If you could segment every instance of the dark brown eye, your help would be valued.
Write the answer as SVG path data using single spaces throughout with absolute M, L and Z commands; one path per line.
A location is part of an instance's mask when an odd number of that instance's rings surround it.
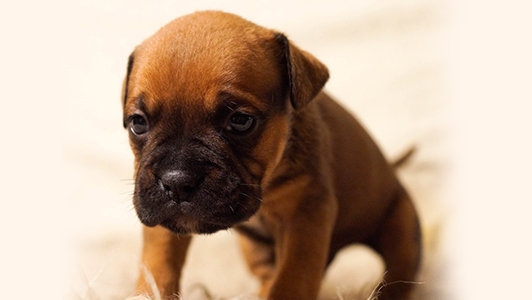
M 140 115 L 134 115 L 131 117 L 130 126 L 132 132 L 137 135 L 141 135 L 147 132 L 148 130 L 148 124 L 145 118 Z
M 227 129 L 233 131 L 241 133 L 243 133 L 249 130 L 253 127 L 254 121 L 255 121 L 253 117 L 247 114 L 241 113 L 237 113 L 232 115 L 229 121 L 229 125 Z

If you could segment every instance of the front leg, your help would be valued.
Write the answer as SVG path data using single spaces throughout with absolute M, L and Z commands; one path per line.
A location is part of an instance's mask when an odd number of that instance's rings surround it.
M 143 245 L 142 262 L 147 269 L 152 274 L 162 299 L 177 299 L 176 294 L 179 293 L 179 283 L 181 275 L 181 271 L 185 261 L 187 249 L 191 240 L 191 236 L 179 236 L 160 226 L 154 227 L 144 227 L 143 234 Z M 136 288 L 137 294 L 148 294 L 154 296 L 156 293 L 149 284 L 145 274 L 142 270 Z
M 288 214 L 281 215 L 280 223 L 276 234 L 275 254 L 276 260 L 275 273 L 271 280 L 264 282 L 260 294 L 268 300 L 316 300 L 329 254 L 330 243 L 337 212 L 337 204 L 332 197 L 318 197 L 314 195 L 299 203 L 295 210 Z

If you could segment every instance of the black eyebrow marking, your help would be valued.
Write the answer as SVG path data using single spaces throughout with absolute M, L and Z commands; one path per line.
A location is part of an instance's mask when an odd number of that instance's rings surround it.
M 227 92 L 221 92 L 219 98 L 219 102 L 216 108 L 218 114 L 223 112 L 228 113 L 236 111 L 242 111 L 240 112 L 251 114 L 257 117 L 263 118 L 267 113 L 267 111 L 263 111 L 260 107 L 257 107 L 254 103 L 247 99 L 231 93 Z
M 232 104 L 232 107 L 239 107 L 250 108 L 256 111 L 260 112 L 268 110 L 267 105 L 261 101 L 260 97 L 257 96 L 252 93 L 247 92 L 239 90 L 223 90 L 218 93 L 218 99 L 219 103 Z
M 140 94 L 140 95 L 134 97 L 130 97 L 126 99 L 131 99 L 132 102 L 131 105 L 132 106 L 136 109 L 144 111 L 146 110 L 146 105 L 144 99 L 144 94 Z
M 223 91 L 219 93 L 218 97 L 220 105 L 225 105 L 228 107 L 230 107 L 249 106 L 249 102 L 238 95 L 235 94 L 227 91 Z

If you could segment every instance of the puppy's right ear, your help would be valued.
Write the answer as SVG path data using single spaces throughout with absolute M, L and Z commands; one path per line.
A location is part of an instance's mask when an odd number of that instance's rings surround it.
M 134 51 L 129 57 L 127 67 L 127 71 L 126 76 L 123 83 L 122 90 L 121 98 L 122 100 L 122 106 L 124 110 L 125 106 L 128 97 L 129 79 L 134 61 Z M 125 121 L 123 124 L 124 128 L 126 127 Z

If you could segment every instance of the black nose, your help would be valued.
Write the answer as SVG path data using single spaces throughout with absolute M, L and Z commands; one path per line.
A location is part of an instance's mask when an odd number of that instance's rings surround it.
M 171 170 L 163 173 L 158 182 L 160 189 L 173 199 L 179 201 L 184 201 L 188 198 L 191 193 L 195 191 L 197 187 L 200 182 L 199 177 L 191 175 L 183 171 L 179 170 Z

